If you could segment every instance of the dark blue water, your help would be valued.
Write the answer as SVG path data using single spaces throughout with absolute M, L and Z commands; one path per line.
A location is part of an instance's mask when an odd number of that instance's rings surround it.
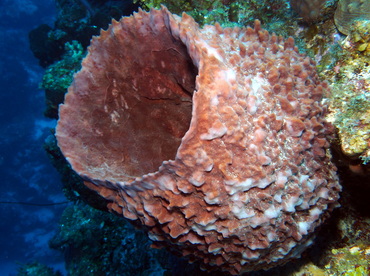
M 42 147 L 45 139 L 56 122 L 43 118 L 44 102 L 44 92 L 38 88 L 43 71 L 29 49 L 28 32 L 40 24 L 45 23 L 51 25 L 55 19 L 55 4 L 53 0 L 0 0 L 0 168 L 0 202 L 17 202 L 48 203 L 65 201 L 61 188 L 60 178 L 56 171 L 51 165 Z M 36 261 L 56 267 L 63 267 L 63 260 L 60 253 L 49 249 L 48 241 L 55 233 L 61 213 L 65 206 L 55 206 L 45 207 L 0 203 L 0 275 L 15 275 L 17 270 L 17 263 L 26 263 L 32 261 Z

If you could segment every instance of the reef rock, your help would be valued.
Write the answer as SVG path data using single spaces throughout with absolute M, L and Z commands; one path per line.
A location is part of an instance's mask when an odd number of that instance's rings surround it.
M 335 166 L 331 163 L 327 150 L 332 127 L 322 119 L 326 110 L 320 102 L 327 85 L 319 81 L 313 61 L 299 53 L 292 38 L 285 40 L 262 29 L 257 20 L 254 28 L 222 28 L 218 25 L 201 28 L 189 15 L 175 16 L 164 7 L 160 10 L 142 11 L 112 23 L 108 30 L 93 38 L 81 70 L 76 75 L 62 106 L 56 134 L 60 148 L 72 167 L 84 180 L 87 185 L 109 201 L 109 209 L 129 219 L 142 224 L 155 244 L 183 254 L 191 261 L 201 261 L 204 268 L 221 270 L 233 274 L 276 266 L 298 256 L 312 243 L 315 231 L 337 204 L 339 187 Z
M 353 25 L 358 21 L 363 20 L 370 20 L 370 1 L 366 0 L 339 0 L 337 8 L 335 12 L 334 18 L 335 24 L 340 32 L 346 35 L 350 34 L 354 27 Z

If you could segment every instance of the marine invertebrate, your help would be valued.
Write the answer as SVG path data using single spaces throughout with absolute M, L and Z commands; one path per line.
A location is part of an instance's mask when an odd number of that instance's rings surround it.
M 299 256 L 312 242 L 315 230 L 328 216 L 330 211 L 336 206 L 340 187 L 335 173 L 336 169 L 326 152 L 331 127 L 321 118 L 327 110 L 319 103 L 327 85 L 319 81 L 313 61 L 298 52 L 292 38 L 284 40 L 263 30 L 257 20 L 254 29 L 222 28 L 218 25 L 200 28 L 189 15 L 175 16 L 162 6 L 162 10 L 140 11 L 132 16 L 113 21 L 111 27 L 92 40 L 88 55 L 83 61 L 81 71 L 77 73 L 62 106 L 56 134 L 61 150 L 76 172 L 85 180 L 85 184 L 99 193 L 109 201 L 108 207 L 118 214 L 142 224 L 155 244 L 180 252 L 191 260 L 201 260 L 206 269 L 220 269 L 235 274 L 246 271 L 272 267 Z
M 370 20 L 370 2 L 363 0 L 339 0 L 337 8 L 335 12 L 334 17 L 335 24 L 340 32 L 347 35 L 351 32 L 352 25 L 359 20 Z

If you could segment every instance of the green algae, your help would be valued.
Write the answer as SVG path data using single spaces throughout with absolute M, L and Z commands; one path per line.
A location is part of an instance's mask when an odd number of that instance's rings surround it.
M 370 258 L 370 247 L 363 245 L 358 245 L 360 246 L 346 247 L 332 250 L 333 257 L 331 262 L 324 267 L 329 271 L 328 275 L 358 276 L 364 276 L 369 275 L 370 272 L 369 268 Z
M 62 275 L 59 271 L 55 271 L 55 270 L 45 265 L 41 264 L 37 262 L 31 262 L 33 263 L 24 264 L 19 267 L 17 273 L 18 271 L 17 276 L 62 276 Z
M 65 94 L 73 79 L 73 75 L 81 68 L 81 62 L 86 53 L 80 43 L 75 41 L 65 43 L 65 53 L 60 61 L 58 61 L 53 64 L 46 69 L 41 85 L 41 89 L 45 89 L 47 107 L 45 112 L 45 116 L 51 118 L 57 118 L 58 106 L 63 102 Z
M 134 2 L 140 3 L 142 7 L 146 10 L 153 8 L 159 8 L 163 4 L 173 13 L 181 15 L 183 11 L 192 16 L 201 26 L 205 24 L 213 24 L 217 22 L 224 26 L 244 26 L 253 24 L 254 20 L 258 19 L 262 21 L 262 23 L 270 23 L 288 20 L 291 16 L 291 12 L 286 1 L 282 0 L 262 0 L 258 1 L 254 0 L 245 1 L 223 0 L 182 1 L 164 0 L 166 1 L 150 0 L 135 0 Z

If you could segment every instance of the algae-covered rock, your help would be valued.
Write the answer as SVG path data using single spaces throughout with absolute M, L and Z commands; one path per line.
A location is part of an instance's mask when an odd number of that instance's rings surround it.
M 69 206 L 64 210 L 60 223 L 59 229 L 57 233 L 49 243 L 51 248 L 59 250 L 65 254 L 66 268 L 68 275 L 119 275 L 123 276 L 138 275 L 150 275 L 154 272 L 159 273 L 164 270 L 158 260 L 163 259 L 170 254 L 165 252 L 156 250 L 150 250 L 150 243 L 147 237 L 141 232 L 134 229 L 131 225 L 112 214 L 97 210 L 87 205 L 82 203 Z
M 18 268 L 18 271 L 17 276 L 62 276 L 62 275 L 59 271 L 55 271 L 55 270 L 45 265 L 35 262 L 26 264 L 22 265 Z
M 370 259 L 370 246 L 361 245 L 359 246 L 346 247 L 338 249 L 333 249 L 332 252 L 333 255 L 329 264 L 328 263 L 325 267 L 331 275 L 356 276 L 362 276 L 369 275 L 370 271 L 369 269 Z
M 179 1 L 173 0 L 166 0 L 162 1 L 156 0 L 133 0 L 147 10 L 151 8 L 159 8 L 164 4 L 172 13 L 180 15 L 183 11 L 192 16 L 200 25 L 219 23 L 223 26 L 241 26 L 252 25 L 255 19 L 259 19 L 267 27 L 267 23 L 274 23 L 280 21 L 285 21 L 292 17 L 288 2 L 281 0 L 249 0 L 245 1 L 231 0 L 223 0 L 209 1 L 205 0 L 195 1 L 187 1 L 183 0 Z M 285 25 L 282 29 L 286 29 Z
M 363 164 L 369 163 L 370 159 L 370 64 L 370 57 L 357 52 L 352 52 L 347 50 L 346 54 L 336 62 L 334 69 L 336 72 L 334 81 L 331 84 L 332 91 L 329 103 L 329 109 L 331 112 L 328 119 L 334 124 L 337 129 L 340 147 L 345 156 L 352 160 L 361 159 Z
M 71 84 L 73 78 L 73 74 L 78 71 L 81 67 L 81 63 L 82 59 L 85 55 L 85 52 L 82 47 L 81 44 L 75 41 L 65 43 L 65 53 L 60 61 L 58 61 L 53 64 L 46 69 L 41 85 L 41 89 L 45 89 L 46 103 L 47 106 L 45 112 L 45 116 L 51 118 L 58 118 L 58 106 L 62 103 L 64 99 L 64 95 L 67 91 L 68 86 Z

